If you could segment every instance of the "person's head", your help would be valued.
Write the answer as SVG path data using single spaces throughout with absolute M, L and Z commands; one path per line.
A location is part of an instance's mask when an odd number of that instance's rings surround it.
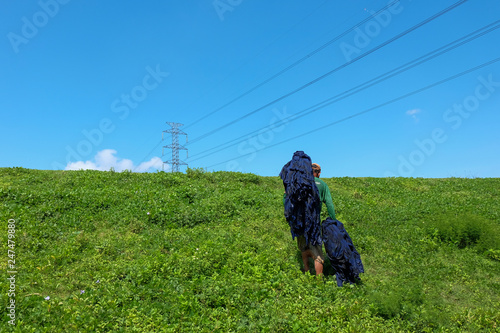
M 321 169 L 320 165 L 316 163 L 312 163 L 313 174 L 315 178 L 316 177 L 319 178 L 321 173 Z

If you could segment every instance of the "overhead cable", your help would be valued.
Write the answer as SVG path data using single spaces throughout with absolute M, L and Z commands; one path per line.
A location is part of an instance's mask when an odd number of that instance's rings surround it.
M 429 85 L 393 99 L 378 105 L 335 121 L 306 132 L 256 150 L 246 154 L 241 154 L 235 157 L 206 167 L 209 168 L 232 161 L 236 159 L 248 156 L 260 151 L 266 150 L 298 138 L 300 138 L 348 120 L 368 113 L 374 110 L 388 105 L 437 86 L 457 78 L 475 71 L 500 61 L 500 57 L 499 57 L 454 75 Z
M 322 80 L 340 70 L 371 54 L 389 44 L 439 17 L 468 1 L 469 0 L 461 0 L 446 8 L 426 19 L 379 45 L 343 64 L 309 82 L 274 100 L 221 126 L 214 129 L 192 140 L 190 143 L 194 143 L 236 123 L 280 101 Z
M 280 126 L 292 122 L 332 104 L 344 99 L 370 87 L 409 70 L 428 61 L 446 53 L 487 34 L 499 28 L 500 28 L 500 19 L 441 47 L 389 71 L 359 85 L 320 102 L 314 105 L 280 120 L 273 124 L 273 126 Z M 245 141 L 262 131 L 269 128 L 269 126 L 265 126 L 258 129 L 206 150 L 201 153 L 196 154 L 190 158 L 190 162 L 209 156 Z M 202 157 L 193 158 L 202 154 Z
M 239 95 L 223 105 L 205 115 L 201 117 L 195 121 L 185 126 L 185 129 L 203 120 L 217 112 L 232 104 L 238 100 L 246 96 L 257 89 L 285 73 L 324 49 L 329 46 L 333 43 L 367 22 L 377 15 L 386 10 L 401 0 L 394 0 L 368 17 L 364 19 L 327 42 L 321 46 L 293 63 L 250 89 Z

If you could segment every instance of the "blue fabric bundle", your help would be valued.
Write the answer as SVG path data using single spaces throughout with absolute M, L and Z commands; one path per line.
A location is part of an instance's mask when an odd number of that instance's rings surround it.
M 341 222 L 337 220 L 334 220 L 329 217 L 322 222 L 322 230 L 325 249 L 330 260 L 330 262 L 336 273 L 337 284 L 340 288 L 345 282 L 354 283 L 359 279 L 359 273 L 363 273 L 364 270 L 359 253 L 356 250 L 350 237 Z
M 320 221 L 321 203 L 319 197 L 319 193 L 314 180 L 311 163 L 311 158 L 302 151 L 296 151 L 293 155 L 292 160 L 283 166 L 280 175 L 285 188 L 284 213 L 286 219 L 290 226 L 293 240 L 297 236 L 304 235 L 307 244 L 314 245 L 322 244 L 320 225 Z

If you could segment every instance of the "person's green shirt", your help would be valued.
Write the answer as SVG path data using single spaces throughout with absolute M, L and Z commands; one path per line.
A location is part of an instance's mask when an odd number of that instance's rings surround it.
M 325 204 L 327 208 L 329 216 L 333 219 L 336 219 L 335 215 L 335 211 L 330 191 L 328 186 L 324 181 L 319 178 L 315 177 L 315 183 L 318 189 L 321 202 Z
M 328 185 L 322 180 L 316 177 L 314 177 L 316 186 L 317 186 L 319 193 L 320 201 L 326 205 L 327 207 L 328 212 L 329 216 L 333 219 L 336 219 L 335 215 L 335 211 L 330 191 Z M 284 193 L 283 196 L 283 204 L 285 203 L 286 193 Z

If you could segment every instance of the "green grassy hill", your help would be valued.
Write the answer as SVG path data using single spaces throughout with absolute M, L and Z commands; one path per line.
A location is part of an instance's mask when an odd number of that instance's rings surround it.
M 362 258 L 365 269 L 361 284 L 337 287 L 331 269 L 327 268 L 323 279 L 301 272 L 301 258 L 284 218 L 282 202 L 283 186 L 279 177 L 262 177 L 250 174 L 190 170 L 185 174 L 158 173 L 146 174 L 87 171 L 43 171 L 12 168 L 0 169 L 1 237 L 1 331 L 36 332 L 104 332 L 108 331 L 147 332 L 363 332 L 500 331 L 500 179 L 324 178 L 331 190 L 338 218 L 343 222 Z M 15 297 L 9 297 L 8 249 L 15 250 Z M 15 300 L 15 327 L 7 323 L 11 299 Z M 8 242 L 8 221 L 13 219 L 10 230 L 15 244 Z

